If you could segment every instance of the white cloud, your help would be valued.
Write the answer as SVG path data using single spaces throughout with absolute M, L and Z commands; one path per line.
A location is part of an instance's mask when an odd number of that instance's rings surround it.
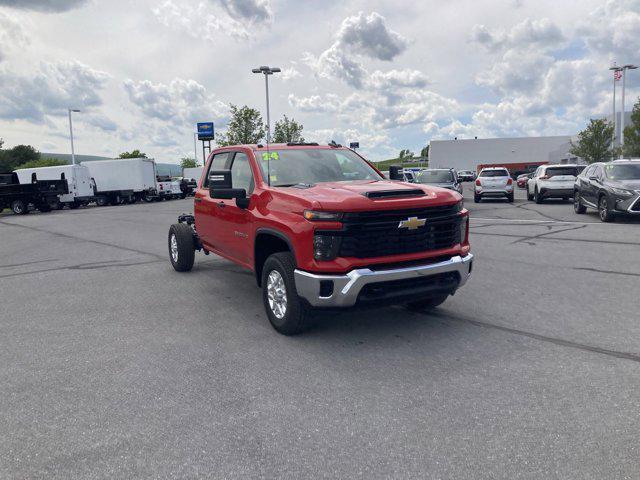
M 107 73 L 93 69 L 77 61 L 69 62 L 42 63 L 38 71 L 27 75 L 19 75 L 5 69 L 0 72 L 0 83 L 3 87 L 3 94 L 0 98 L 0 118 L 7 120 L 25 120 L 35 123 L 44 123 L 47 116 L 57 116 L 66 115 L 69 107 L 88 109 L 102 105 L 103 101 L 100 93 L 104 88 L 109 77 Z
M 216 99 L 208 93 L 205 87 L 194 80 L 188 80 L 176 78 L 168 84 L 154 83 L 147 80 L 140 81 L 124 80 L 124 87 L 131 102 L 137 106 L 143 114 L 150 118 L 179 125 L 193 125 L 198 121 L 208 118 L 225 118 L 228 114 L 228 105 Z
M 317 58 L 308 52 L 304 54 L 303 61 L 310 66 L 319 77 L 339 79 L 356 88 L 361 88 L 367 75 L 367 71 L 357 57 L 363 57 L 376 60 L 391 61 L 407 49 L 408 42 L 403 36 L 387 27 L 385 18 L 376 12 L 365 15 L 362 11 L 357 14 L 344 19 L 332 45 L 320 54 Z
M 165 0 L 151 10 L 160 23 L 167 27 L 177 30 L 195 38 L 215 41 L 219 32 L 237 39 L 246 39 L 251 37 L 259 27 L 269 25 L 273 19 L 269 2 L 264 0 L 217 0 L 193 2 L 188 0 Z
M 424 88 L 430 83 L 428 77 L 418 70 L 408 69 L 402 70 L 392 70 L 384 72 L 378 70 L 372 73 L 368 80 L 367 85 L 380 90 L 384 90 L 394 88 Z
M 25 47 L 25 46 L 29 44 L 29 39 L 22 25 L 15 19 L 6 14 L 0 12 L 0 63 L 4 60 L 8 52 L 14 52 Z
M 485 47 L 490 50 L 527 48 L 528 49 L 535 48 L 539 49 L 556 48 L 564 42 L 565 38 L 558 26 L 546 17 L 538 20 L 527 19 L 515 25 L 509 31 L 498 31 L 492 32 L 486 26 L 479 24 L 473 26 L 471 33 L 471 40 Z

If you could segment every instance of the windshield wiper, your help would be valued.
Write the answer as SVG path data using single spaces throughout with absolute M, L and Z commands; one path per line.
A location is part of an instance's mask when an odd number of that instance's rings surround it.
M 311 184 L 299 182 L 297 183 L 286 184 L 282 184 L 272 185 L 275 187 L 294 187 L 305 188 L 309 188 L 314 186 L 314 184 Z

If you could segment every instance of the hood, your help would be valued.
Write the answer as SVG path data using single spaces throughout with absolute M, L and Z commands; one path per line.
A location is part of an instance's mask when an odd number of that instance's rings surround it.
M 451 182 L 446 182 L 444 183 L 434 183 L 426 184 L 426 186 L 444 188 L 451 189 L 455 189 L 455 185 Z
M 611 182 L 611 186 L 625 189 L 634 190 L 640 191 L 640 179 L 636 179 L 638 180 L 618 180 L 614 182 Z
M 289 195 L 293 195 L 308 201 L 318 203 L 320 209 L 334 211 L 357 211 L 377 209 L 384 210 L 389 209 L 420 208 L 432 204 L 436 205 L 454 203 L 459 201 L 461 197 L 457 192 L 441 188 L 418 184 L 387 180 L 373 181 L 332 182 L 317 184 L 308 188 L 290 187 L 281 188 Z

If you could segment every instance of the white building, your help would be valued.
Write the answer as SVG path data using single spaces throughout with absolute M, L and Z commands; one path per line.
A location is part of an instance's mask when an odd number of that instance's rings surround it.
M 576 137 L 560 136 L 481 139 L 445 140 L 431 140 L 429 151 L 429 167 L 434 168 L 454 168 L 458 170 L 472 170 L 476 171 L 479 166 L 487 166 L 492 165 L 507 166 L 511 171 L 523 170 L 534 165 L 546 163 L 582 163 L 581 159 L 569 154 L 570 141 Z

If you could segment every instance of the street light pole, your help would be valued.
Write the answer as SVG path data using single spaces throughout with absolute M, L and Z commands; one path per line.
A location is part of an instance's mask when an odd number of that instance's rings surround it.
M 282 71 L 279 67 L 260 66 L 260 67 L 252 69 L 252 73 L 260 74 L 264 74 L 265 78 L 266 101 L 267 125 L 267 129 L 266 136 L 267 144 L 269 144 L 271 140 L 270 123 L 270 114 L 269 95 L 268 76 Z
M 613 110 L 613 114 L 612 118 L 613 124 L 613 131 L 612 146 L 615 147 L 615 140 L 617 133 L 616 127 L 617 123 L 616 112 L 616 91 L 617 73 L 623 69 L 617 66 L 615 62 L 614 62 L 613 66 L 609 68 L 613 73 L 613 100 L 612 104 Z
M 78 109 L 73 109 L 69 108 L 68 111 L 69 124 L 70 132 L 71 152 L 72 154 L 72 165 L 75 165 L 75 157 L 74 146 L 73 138 L 72 117 L 72 112 L 80 112 L 80 110 Z
M 194 132 L 194 160 L 196 163 L 197 165 L 197 132 Z
M 624 139 L 625 117 L 625 97 L 626 75 L 626 71 L 639 68 L 635 65 L 627 64 L 622 67 L 622 99 L 621 122 L 620 144 L 621 148 L 621 158 L 623 158 L 624 154 L 622 150 L 624 145 Z

